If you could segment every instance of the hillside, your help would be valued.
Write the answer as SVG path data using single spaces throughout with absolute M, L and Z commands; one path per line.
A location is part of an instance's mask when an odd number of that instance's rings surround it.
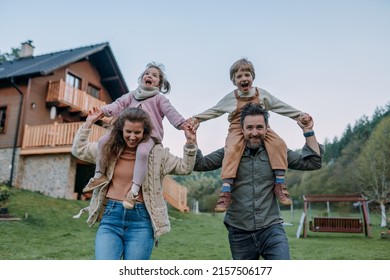
M 82 207 L 86 206 L 87 202 L 50 198 L 38 193 L 12 189 L 13 195 L 9 207 L 11 214 L 22 219 L 18 221 L 0 221 L 0 259 L 5 260 L 89 260 L 94 258 L 94 240 L 97 226 L 89 229 L 85 222 L 86 216 L 79 219 L 71 218 Z M 152 259 L 181 260 L 223 260 L 230 259 L 230 252 L 227 239 L 227 232 L 223 224 L 223 214 L 214 215 L 207 213 L 198 214 L 178 212 L 174 209 L 169 209 L 172 231 L 161 238 L 158 247 L 154 249 Z M 352 234 L 310 233 L 308 238 L 295 238 L 302 210 L 295 209 L 294 214 L 287 210 L 283 211 L 284 219 L 294 225 L 285 227 L 290 244 L 292 258 L 297 260 L 322 259 L 385 260 L 390 259 L 390 252 L 388 248 L 390 239 L 381 239 L 379 234 L 382 230 L 378 225 L 379 218 L 375 215 L 371 215 L 373 225 L 372 229 L 373 237 L 368 239 L 362 234 Z M 331 243 L 333 250 L 328 250 Z

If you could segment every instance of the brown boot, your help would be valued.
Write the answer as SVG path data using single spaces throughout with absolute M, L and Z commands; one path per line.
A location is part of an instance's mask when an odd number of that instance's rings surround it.
M 97 188 L 102 186 L 108 181 L 107 177 L 103 175 L 102 177 L 96 178 L 91 178 L 86 186 L 84 187 L 83 192 L 84 193 L 90 192 Z
M 231 192 L 221 192 L 215 208 L 214 210 L 217 212 L 226 212 L 229 206 L 230 206 L 231 200 Z
M 274 192 L 276 196 L 279 201 L 279 203 L 283 205 L 288 206 L 292 204 L 292 200 L 291 200 L 285 183 L 275 183 L 274 188 Z
M 137 199 L 139 196 L 140 195 L 135 195 L 130 191 L 129 191 L 122 203 L 125 208 L 128 209 L 133 209 Z

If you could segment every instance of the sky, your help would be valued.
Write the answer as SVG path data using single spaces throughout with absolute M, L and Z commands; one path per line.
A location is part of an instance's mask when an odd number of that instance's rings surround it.
M 383 107 L 390 102 L 390 0 L 246 0 L 242 1 L 220 0 L 179 0 L 151 1 L 115 0 L 54 1 L 34 0 L 0 0 L 0 52 L 6 52 L 28 40 L 33 40 L 34 55 L 43 54 L 105 42 L 109 43 L 122 73 L 130 90 L 137 88 L 137 80 L 147 63 L 156 61 L 164 64 L 172 89 L 167 97 L 175 108 L 186 118 L 212 107 L 223 97 L 235 88 L 229 78 L 229 68 L 239 58 L 247 58 L 254 64 L 256 71 L 255 85 L 267 90 L 276 97 L 296 108 L 312 115 L 315 123 L 314 129 L 319 143 L 341 137 L 348 124 L 352 125 L 363 116 L 371 117 L 377 107 Z M 198 130 L 198 143 L 204 154 L 223 146 L 227 133 L 228 123 L 226 114 L 218 118 L 202 123 Z M 300 149 L 305 142 L 301 130 L 293 120 L 271 112 L 270 125 L 285 141 L 290 149 Z M 181 155 L 185 140 L 183 132 L 175 129 L 164 120 L 165 134 L 163 143 L 174 154 Z

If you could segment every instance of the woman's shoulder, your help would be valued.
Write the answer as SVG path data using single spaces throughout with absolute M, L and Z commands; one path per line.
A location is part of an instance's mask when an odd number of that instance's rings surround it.
M 165 147 L 161 144 L 155 144 L 150 152 L 149 161 L 151 161 L 158 165 L 163 162 L 170 157 L 170 151 L 168 147 Z
M 167 151 L 168 150 L 169 152 L 169 148 L 164 147 L 162 144 L 155 144 L 152 149 L 152 152 L 155 153 L 162 153 Z

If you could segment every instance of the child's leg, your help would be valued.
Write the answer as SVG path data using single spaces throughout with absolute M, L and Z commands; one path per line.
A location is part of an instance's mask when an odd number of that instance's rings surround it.
M 138 194 L 140 187 L 143 183 L 148 167 L 148 158 L 151 150 L 155 144 L 151 137 L 149 140 L 145 142 L 140 143 L 137 148 L 136 155 L 136 159 L 134 168 L 133 179 L 133 183 L 131 191 L 135 194 Z
M 243 153 L 245 147 L 244 143 L 244 139 L 240 125 L 233 125 L 229 128 L 229 132 L 226 139 L 225 143 L 224 154 L 224 158 L 222 164 L 222 168 L 221 175 L 222 181 L 226 180 L 234 181 L 241 157 Z
M 104 163 L 102 161 L 101 163 L 102 157 L 102 149 L 104 145 L 108 140 L 109 138 L 109 134 L 107 133 L 98 139 L 96 163 L 94 178 L 98 178 L 105 174 L 106 168 Z
M 232 125 L 229 129 L 229 132 L 225 144 L 225 152 L 222 167 L 221 177 L 222 181 L 222 186 L 219 198 L 216 205 L 215 210 L 217 212 L 225 212 L 229 206 L 231 201 L 231 187 L 234 181 L 240 160 L 245 147 L 244 144 L 244 140 L 241 129 L 239 126 Z
M 133 208 L 141 187 L 145 178 L 146 173 L 148 168 L 148 158 L 151 150 L 155 144 L 151 137 L 148 141 L 140 143 L 137 148 L 136 157 L 133 175 L 132 185 L 130 190 L 126 196 L 125 200 L 123 202 L 124 207 L 128 209 L 132 209 Z
M 283 139 L 278 136 L 272 129 L 268 129 L 264 143 L 267 151 L 270 163 L 275 175 L 275 184 L 274 191 L 280 203 L 284 205 L 291 205 L 291 200 L 288 193 L 285 181 L 285 172 L 288 168 L 287 157 L 287 147 Z
M 89 192 L 98 187 L 103 185 L 107 181 L 107 177 L 105 175 L 106 168 L 104 163 L 101 161 L 102 157 L 102 149 L 104 145 L 109 138 L 109 134 L 108 133 L 99 138 L 98 143 L 95 172 L 93 178 L 90 179 L 87 185 L 83 190 L 84 193 Z

